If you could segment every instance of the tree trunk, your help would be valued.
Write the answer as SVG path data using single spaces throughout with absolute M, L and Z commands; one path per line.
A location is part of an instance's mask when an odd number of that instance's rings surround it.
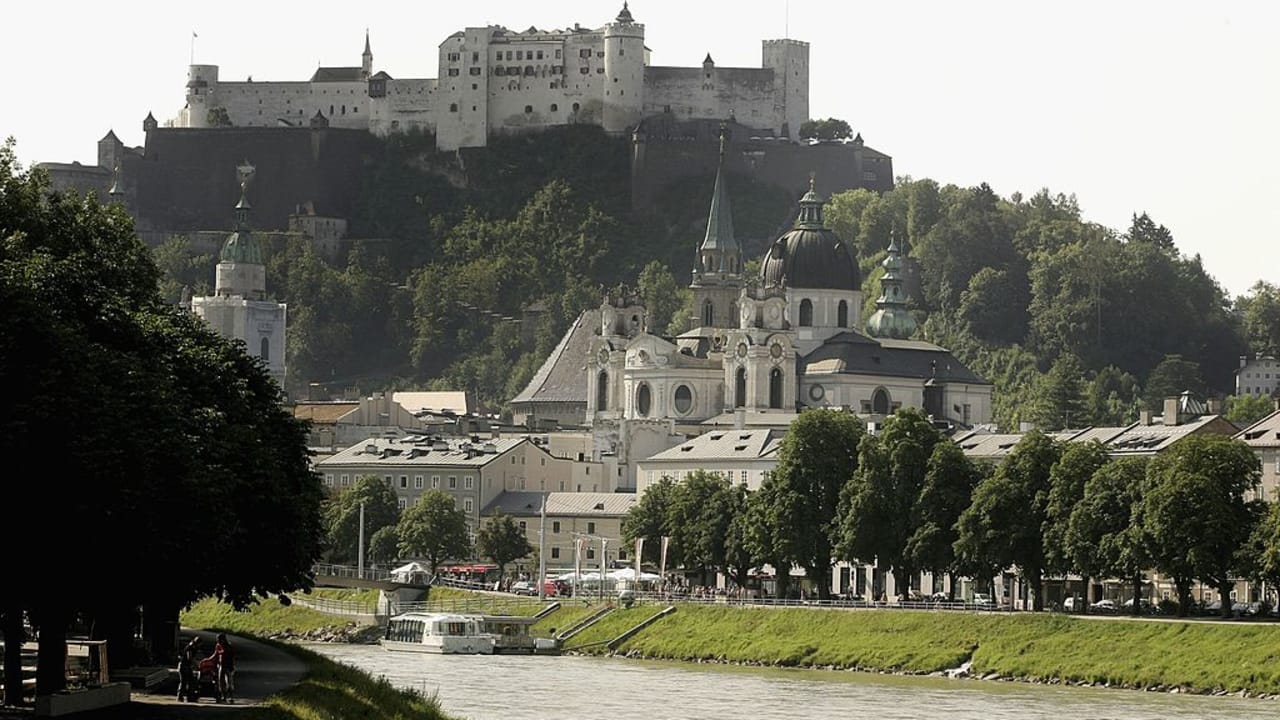
M 1031 569 L 1027 576 L 1028 590 L 1031 594 L 1032 598 L 1032 610 L 1038 612 L 1043 611 L 1043 569 L 1037 567 Z
M 1178 596 L 1178 606 L 1177 617 L 1186 617 L 1189 613 L 1191 601 L 1190 580 L 1175 576 L 1174 581 L 1175 586 Z
M 1141 614 L 1141 600 L 1142 576 L 1140 572 L 1132 577 L 1132 592 L 1133 608 L 1132 613 L 1135 617 Z
M 66 665 L 67 655 L 66 634 L 69 622 L 68 613 L 64 608 L 54 608 L 46 607 L 41 610 L 37 629 L 38 637 L 36 685 L 36 696 L 50 695 L 66 689 Z
M 1220 616 L 1224 618 L 1233 618 L 1233 602 L 1230 596 L 1233 584 L 1230 580 L 1224 580 L 1217 584 L 1221 601 L 1220 606 Z
M 811 574 L 814 579 L 819 601 L 825 601 L 830 599 L 830 566 L 819 568 L 811 568 L 807 569 L 807 574 Z
M 20 706 L 26 704 L 22 681 L 22 646 L 26 639 L 22 618 L 22 610 L 13 604 L 0 612 L 0 632 L 5 640 L 4 667 L 5 705 Z
M 948 601 L 953 603 L 956 599 L 955 593 L 956 591 L 956 574 L 953 572 L 948 572 L 946 573 L 948 580 Z

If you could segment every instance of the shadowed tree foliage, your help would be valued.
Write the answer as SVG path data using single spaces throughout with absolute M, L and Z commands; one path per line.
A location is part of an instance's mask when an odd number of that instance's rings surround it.
M 673 535 L 669 522 L 676 486 L 675 480 L 664 475 L 646 488 L 637 501 L 627 512 L 622 521 L 622 536 L 627 546 L 632 547 L 637 539 L 643 538 L 645 542 L 642 551 L 642 561 L 659 565 L 661 561 L 661 537 Z M 679 565 L 680 549 L 675 543 L 668 543 L 668 568 Z
M 1061 575 L 1074 569 L 1068 544 L 1066 540 L 1073 511 L 1083 499 L 1086 485 L 1099 469 L 1108 463 L 1109 458 L 1105 446 L 1097 441 L 1067 443 L 1059 459 L 1051 468 L 1049 481 L 1050 485 L 1043 529 L 1045 568 L 1049 573 Z M 1088 577 L 1084 577 L 1084 585 L 1088 587 Z
M 930 457 L 918 504 L 918 524 L 907 542 L 906 551 L 917 568 L 937 574 L 945 573 L 951 576 L 950 599 L 954 600 L 956 584 L 954 580 L 958 570 L 954 547 L 957 538 L 956 525 L 961 514 L 970 504 L 973 492 L 981 477 L 981 472 L 954 442 L 936 442 Z
M 366 475 L 357 479 L 355 484 L 341 490 L 325 502 L 324 511 L 328 543 L 327 554 L 331 561 L 338 563 L 358 561 L 360 517 L 363 504 L 365 543 L 366 553 L 370 548 L 370 539 L 383 528 L 396 526 L 400 515 L 397 496 L 388 483 L 376 476 Z
M 1140 596 L 1142 584 L 1142 573 L 1150 568 L 1150 557 L 1146 540 L 1134 519 L 1141 493 L 1148 460 L 1143 457 L 1124 457 L 1104 463 L 1086 481 L 1081 498 L 1070 511 L 1066 529 L 1060 541 L 1069 566 L 1082 575 L 1087 588 L 1089 577 L 1114 577 L 1130 580 L 1133 586 L 1134 614 L 1141 612 Z
M 505 577 L 505 568 L 508 563 L 528 556 L 535 550 L 514 518 L 499 511 L 484 523 L 477 535 L 477 552 L 482 557 L 488 558 L 498 566 L 498 577 Z
M 139 607 L 143 609 L 151 649 L 156 657 L 174 657 L 178 611 L 192 601 L 211 596 L 243 608 L 270 594 L 311 588 L 313 563 L 320 555 L 322 488 L 309 463 L 305 425 L 281 407 L 282 395 L 260 360 L 213 332 L 203 321 L 167 303 L 158 291 L 159 271 L 123 209 L 72 193 L 51 192 L 45 174 L 19 169 L 10 142 L 0 149 L 0 298 L 7 311 L 0 316 L 0 348 L 21 348 L 21 352 L 0 352 L 0 379 L 9 390 L 0 443 L 9 453 L 40 457 L 43 470 L 60 482 L 32 484 L 19 506 L 24 521 L 0 523 L 0 543 L 23 550 L 22 576 L 0 583 L 0 610 L 7 639 L 25 611 L 39 631 L 37 694 L 47 695 L 65 687 L 65 636 L 74 621 L 88 623 L 94 637 L 108 639 L 112 665 L 127 666 Z M 81 563 L 75 577 L 86 588 L 112 588 L 110 593 L 67 593 L 62 543 L 31 542 L 23 528 L 70 529 L 92 540 L 96 556 L 124 561 Z M 73 439 L 51 430 L 76 417 Z M 145 550 L 146 562 L 127 561 Z

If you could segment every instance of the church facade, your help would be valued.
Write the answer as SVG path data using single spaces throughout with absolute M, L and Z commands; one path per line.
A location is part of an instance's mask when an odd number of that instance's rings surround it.
M 639 422 L 668 422 L 679 435 L 692 436 L 723 427 L 785 427 L 805 408 L 845 408 L 874 424 L 901 407 L 923 408 L 941 427 L 966 428 L 991 421 L 992 384 L 973 372 L 944 348 L 917 338 L 903 288 L 901 247 L 896 237 L 891 241 L 876 312 L 863 324 L 861 280 L 853 249 L 824 224 L 821 199 L 812 189 L 801 199 L 794 227 L 770 244 L 755 278 L 745 277 L 741 248 L 733 232 L 732 216 L 722 164 L 691 283 L 697 326 L 673 338 L 654 334 L 646 327 L 644 307 L 633 294 L 612 292 L 595 314 L 600 324 L 589 331 L 577 323 L 558 348 L 578 348 L 576 357 L 551 356 L 529 387 L 513 401 L 517 421 L 537 426 L 541 382 L 560 371 L 558 418 L 566 417 L 572 405 L 564 387 L 576 376 L 583 386 L 582 423 L 598 430 Z

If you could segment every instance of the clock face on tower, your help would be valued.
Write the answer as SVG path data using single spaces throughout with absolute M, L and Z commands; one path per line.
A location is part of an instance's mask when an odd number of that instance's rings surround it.
M 741 343 L 741 342 L 737 345 L 736 352 L 738 357 L 743 358 L 747 355 L 748 349 L 746 343 Z
M 609 360 L 609 350 L 606 348 L 601 348 L 598 353 L 598 357 L 600 364 L 607 364 Z
M 780 358 L 783 353 L 783 346 L 779 343 L 773 343 L 770 348 L 770 355 L 775 359 Z

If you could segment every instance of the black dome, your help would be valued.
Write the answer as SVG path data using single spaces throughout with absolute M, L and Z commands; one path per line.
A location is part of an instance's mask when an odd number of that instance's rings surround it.
M 861 284 L 858 267 L 845 243 L 822 223 L 821 202 L 811 190 L 800 202 L 801 212 L 794 228 L 776 240 L 762 260 L 760 274 L 761 286 L 783 285 L 789 288 L 861 291 Z

